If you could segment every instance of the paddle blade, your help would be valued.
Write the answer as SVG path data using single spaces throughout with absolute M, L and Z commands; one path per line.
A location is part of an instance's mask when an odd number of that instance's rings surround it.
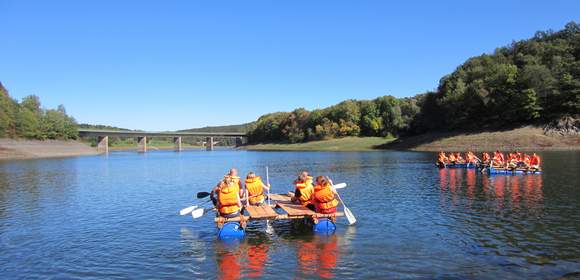
M 192 218 L 195 219 L 202 217 L 206 212 L 205 209 L 201 208 L 200 208 L 198 209 L 197 209 L 191 212 Z
M 346 217 L 349 224 L 350 225 L 351 225 L 355 224 L 357 220 L 356 219 L 353 213 L 345 206 L 344 208 L 344 212 Z
M 197 206 L 195 205 L 188 207 L 181 210 L 180 210 L 179 214 L 183 216 L 188 214 L 197 208 Z
M 198 192 L 197 194 L 197 198 L 199 199 L 204 198 L 210 196 L 210 193 L 208 192 Z
M 332 186 L 336 189 L 341 189 L 347 187 L 347 184 L 345 183 L 342 183 L 338 184 Z

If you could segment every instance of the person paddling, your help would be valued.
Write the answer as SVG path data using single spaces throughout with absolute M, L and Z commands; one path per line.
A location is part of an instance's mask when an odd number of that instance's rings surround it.
M 239 195 L 242 196 L 243 194 L 242 189 L 242 185 L 240 177 L 238 175 L 238 170 L 235 168 L 233 168 L 229 170 L 228 174 L 224 175 L 224 179 L 226 177 L 230 177 L 232 181 L 237 187 Z
M 448 158 L 449 162 L 453 165 L 457 163 L 456 161 L 456 157 L 454 153 L 452 152 L 450 152 Z
M 438 166 L 443 167 L 445 167 L 448 162 L 449 161 L 447 157 L 443 151 L 440 151 L 438 157 Z
M 219 215 L 225 218 L 231 218 L 239 216 L 242 208 L 242 205 L 238 190 L 237 184 L 233 181 L 231 177 L 227 176 L 220 182 L 216 192 L 217 196 L 217 203 L 216 207 L 218 211 Z
M 295 189 L 294 196 L 290 200 L 295 203 L 300 204 L 314 211 L 315 210 L 314 205 L 311 204 L 311 200 L 314 190 L 312 183 L 313 179 L 308 173 L 307 171 L 303 171 L 299 176 L 294 182 Z
M 318 176 L 316 179 L 316 185 L 314 188 L 314 193 L 312 197 L 311 203 L 315 206 L 315 212 L 323 214 L 333 214 L 337 212 L 336 208 L 338 204 L 338 200 L 336 198 L 336 190 L 332 186 L 332 182 L 329 178 L 322 176 Z
M 455 155 L 456 163 L 459 164 L 464 164 L 466 163 L 462 156 L 461 157 L 461 153 L 457 152 Z
M 488 165 L 490 164 L 489 160 L 490 162 L 490 157 L 489 153 L 485 152 L 483 152 L 482 155 L 482 160 L 483 164 L 488 164 Z
M 270 185 L 265 185 L 261 179 L 261 177 L 256 175 L 254 172 L 249 172 L 246 178 L 245 183 L 245 196 L 247 200 L 246 205 L 253 205 L 258 206 L 263 204 L 265 200 L 266 196 L 264 194 L 264 189 L 270 191 Z
M 530 168 L 532 169 L 539 170 L 541 165 L 541 160 L 540 156 L 535 153 L 533 153 L 531 159 L 530 164 Z

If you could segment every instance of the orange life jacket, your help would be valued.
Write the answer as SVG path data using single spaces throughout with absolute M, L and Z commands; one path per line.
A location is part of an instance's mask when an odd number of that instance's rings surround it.
M 489 154 L 486 152 L 484 154 L 483 152 L 482 159 L 484 162 L 489 160 L 490 158 Z
M 335 198 L 334 194 L 329 183 L 325 185 L 316 185 L 314 188 L 314 192 L 313 199 L 315 206 L 317 210 L 324 210 L 332 208 L 337 206 L 338 202 Z
M 443 162 L 447 161 L 447 157 L 446 157 L 445 153 L 441 152 L 440 154 L 439 152 L 439 156 L 438 160 L 442 162 Z
M 449 161 L 456 161 L 456 158 L 454 154 L 452 153 L 451 152 L 448 158 L 449 158 Z
M 236 184 L 233 183 L 228 186 L 223 186 L 218 189 L 219 212 L 224 215 L 228 215 L 240 210 L 239 203 L 238 205 L 239 192 L 238 194 L 239 189 Z
M 298 197 L 298 199 L 303 206 L 305 206 L 309 204 L 312 197 L 313 192 L 314 194 L 314 189 L 312 185 L 312 177 L 308 175 L 306 182 L 295 182 L 295 185 L 296 189 L 300 191 L 300 197 Z
M 539 166 L 541 164 L 541 160 L 539 156 L 537 155 L 533 156 L 532 156 L 530 165 L 535 165 Z
M 530 165 L 531 161 L 531 159 L 529 155 L 525 155 L 524 158 L 523 162 L 527 165 Z
M 245 186 L 248 192 L 249 197 L 249 203 L 251 204 L 255 204 L 260 202 L 263 201 L 264 197 L 263 192 L 263 184 L 261 178 L 258 176 L 255 177 L 250 179 L 246 179 L 245 182 Z
M 238 194 L 240 192 L 241 184 L 240 177 L 238 176 L 231 176 L 226 174 L 224 177 L 224 178 L 226 177 L 230 177 L 232 181 L 237 189 Z

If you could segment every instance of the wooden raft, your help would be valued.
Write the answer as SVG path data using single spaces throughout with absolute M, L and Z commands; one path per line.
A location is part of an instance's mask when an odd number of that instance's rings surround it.
M 281 209 L 287 214 L 279 214 L 274 211 L 271 206 L 264 204 L 260 206 L 250 206 L 244 207 L 248 213 L 248 216 L 242 216 L 231 218 L 216 217 L 215 221 L 219 223 L 230 222 L 238 222 L 242 219 L 246 221 L 249 220 L 287 220 L 291 219 L 314 218 L 339 217 L 344 216 L 344 212 L 337 212 L 334 214 L 319 214 L 301 205 L 292 203 L 290 200 L 290 196 L 286 194 L 271 194 L 271 199 L 275 204 L 276 207 Z
M 278 216 L 278 212 L 277 214 L 269 205 L 265 204 L 264 204 L 260 206 L 246 206 L 245 208 L 249 215 L 250 219 L 263 219 L 274 218 Z
M 309 209 L 304 206 L 297 204 L 295 204 L 289 201 L 279 201 L 281 202 L 277 202 L 277 207 L 278 207 L 285 211 L 290 216 L 312 216 L 317 213 Z

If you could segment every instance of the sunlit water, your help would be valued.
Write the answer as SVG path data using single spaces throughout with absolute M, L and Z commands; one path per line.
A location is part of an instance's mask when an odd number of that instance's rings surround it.
M 291 278 L 454 278 L 458 279 L 555 278 L 580 272 L 580 154 L 576 152 L 544 153 L 544 175 L 481 175 L 472 170 L 439 170 L 433 166 L 434 155 L 429 153 L 399 152 L 363 152 L 357 153 L 297 152 L 196 151 L 188 152 L 114 153 L 104 156 L 0 162 L 0 278 L 93 278 L 174 279 L 259 277 L 284 279 Z M 265 166 L 269 166 L 271 183 L 275 192 L 291 191 L 290 183 L 299 171 L 305 169 L 316 175 L 329 175 L 336 182 L 347 182 L 349 186 L 339 191 L 359 222 L 351 227 L 340 221 L 335 235 L 328 237 L 316 236 L 299 222 L 275 222 L 273 234 L 267 234 L 263 223 L 251 224 L 246 238 L 238 243 L 226 244 L 217 240 L 211 214 L 194 221 L 190 216 L 178 216 L 180 208 L 205 202 L 194 198 L 196 192 L 209 190 L 230 167 L 237 167 L 243 173 L 253 170 L 265 177 Z

